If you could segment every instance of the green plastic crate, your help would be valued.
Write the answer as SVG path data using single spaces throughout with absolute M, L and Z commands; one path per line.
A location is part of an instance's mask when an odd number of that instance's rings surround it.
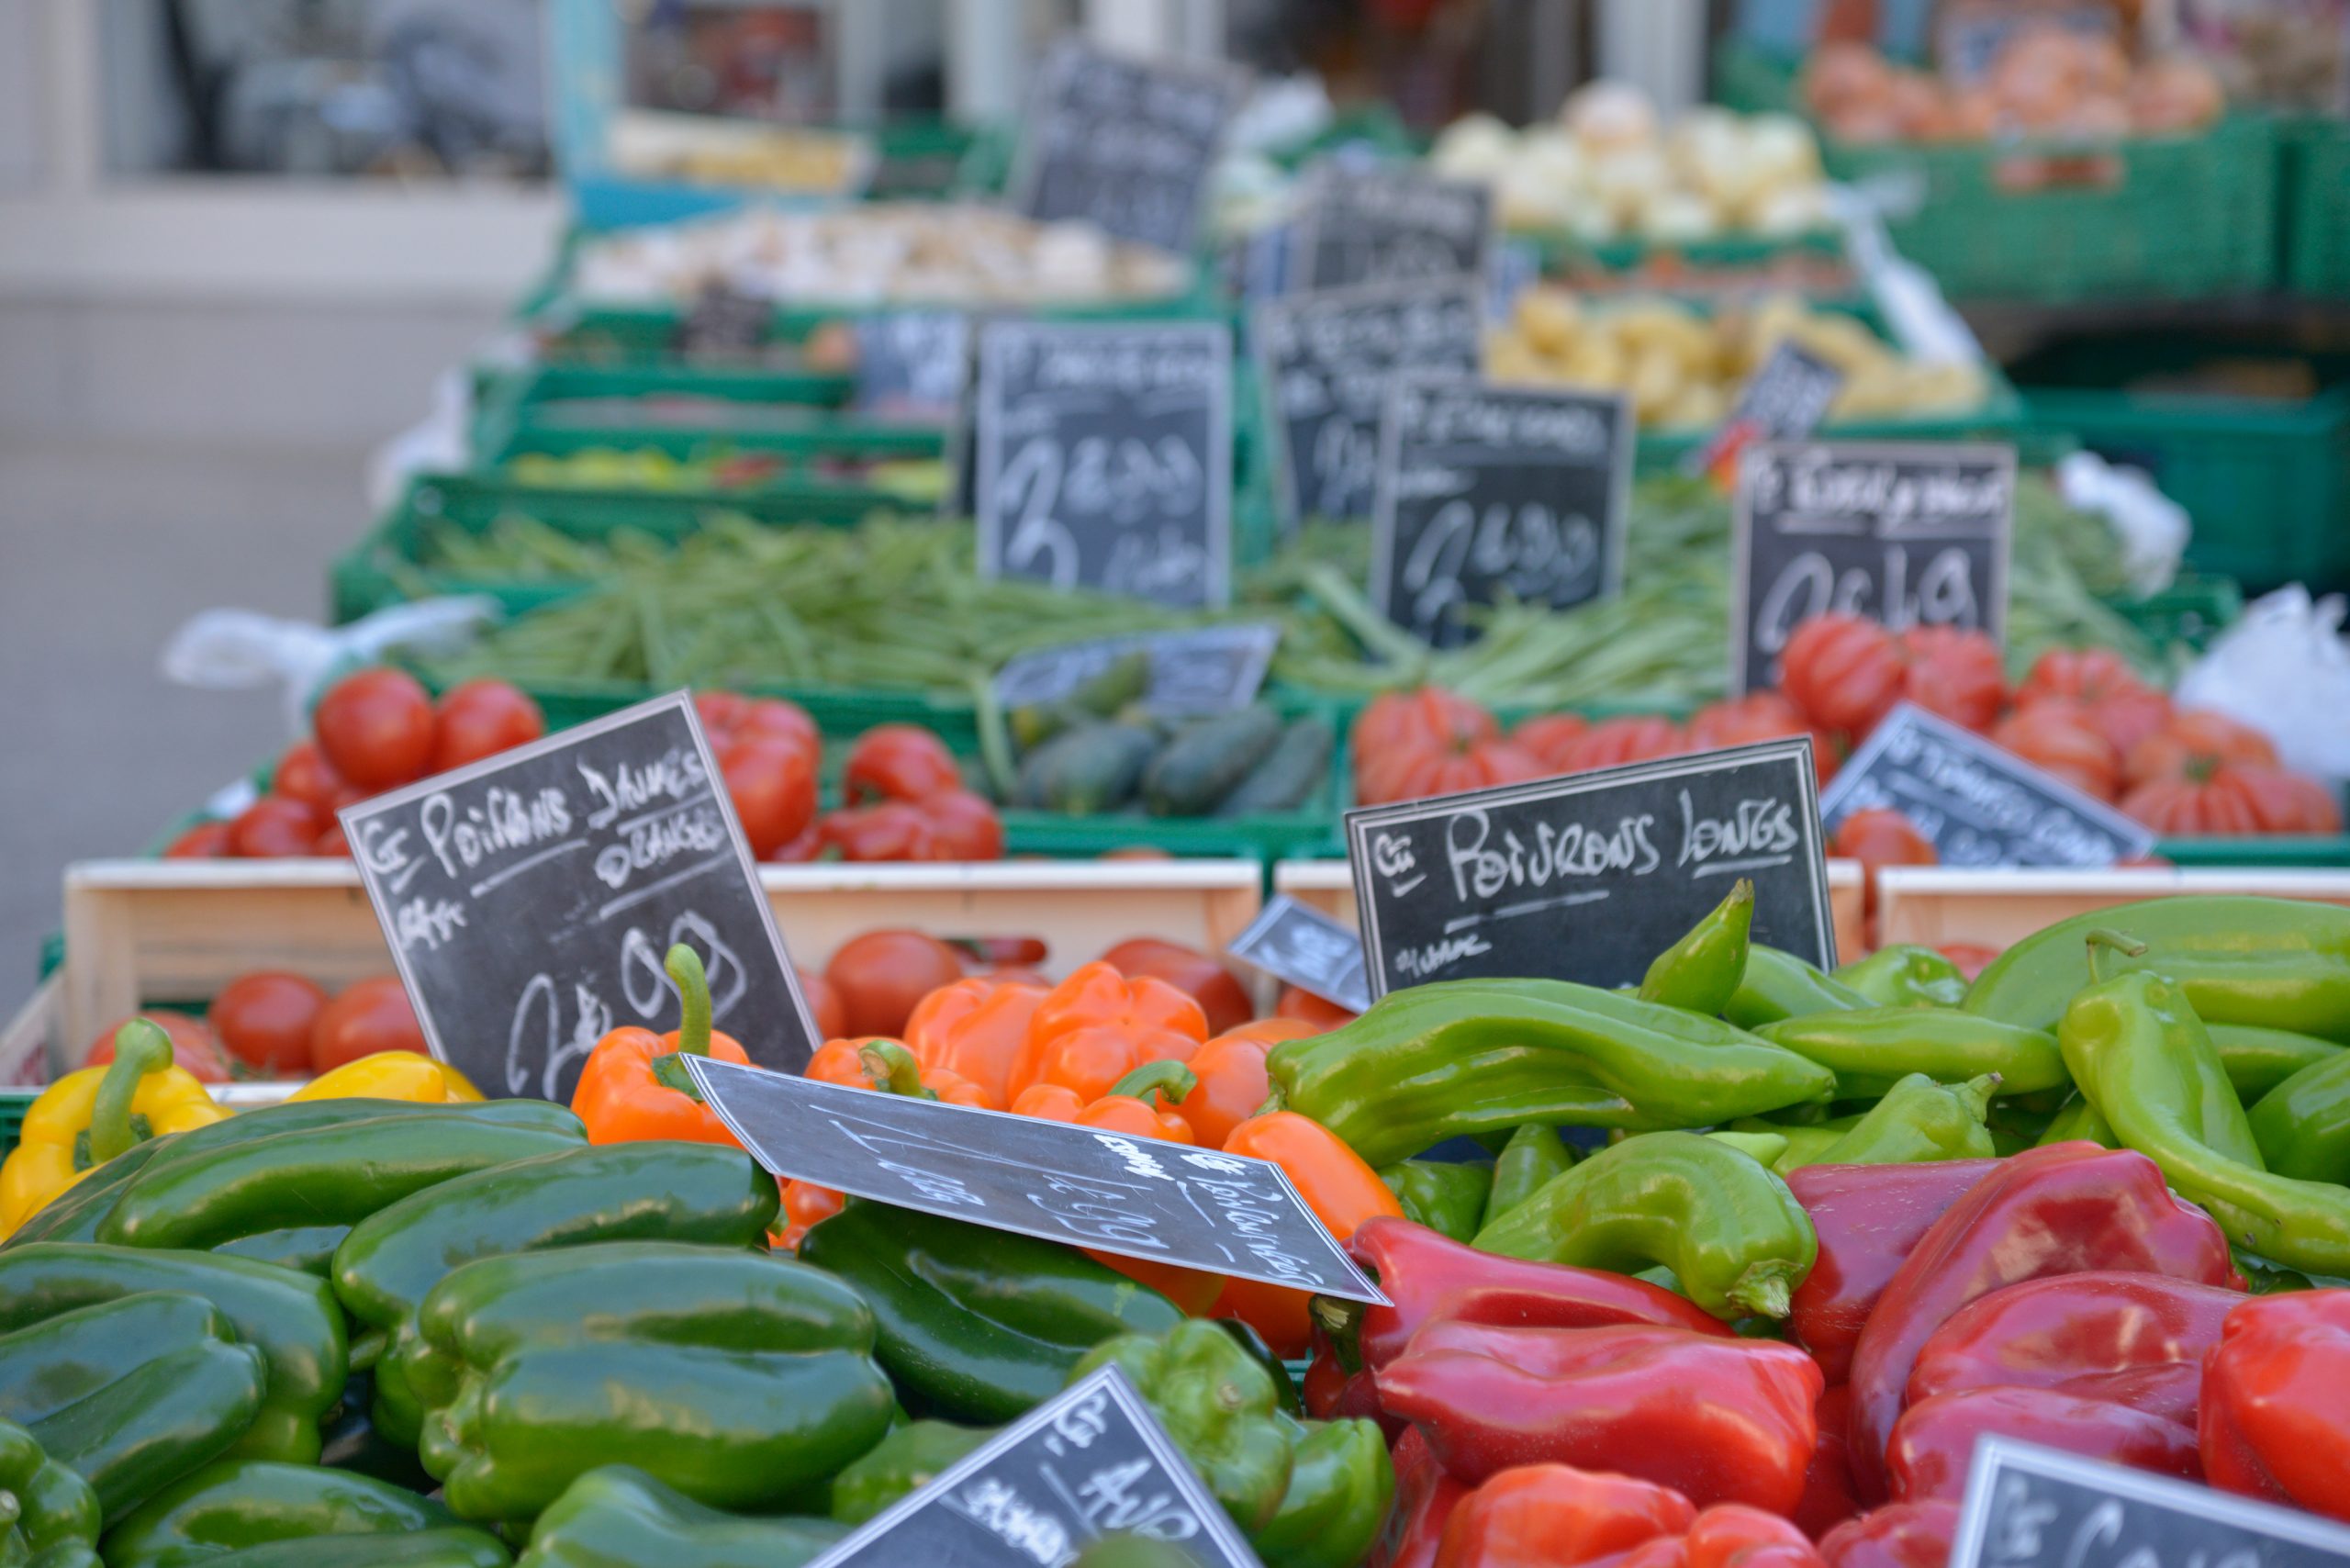
M 1742 113 L 1798 113 L 1798 66 L 1738 38 L 1726 38 L 1715 48 L 1712 63 L 1713 98 L 1718 104 Z
M 41 1091 L 38 1089 L 0 1089 L 0 1158 L 14 1151 L 19 1140 L 26 1114 Z
M 788 411 L 776 420 L 805 421 L 812 430 L 835 422 L 854 394 L 854 378 L 846 374 L 800 369 L 662 364 L 617 367 L 558 364 L 485 371 L 476 375 L 473 441 L 476 451 L 501 451 L 518 433 L 546 429 L 588 429 L 611 432 L 623 441 L 632 430 L 677 423 L 640 418 L 626 424 L 593 424 L 579 406 L 588 403 L 692 398 L 714 404 L 744 404 Z
M 2313 118 L 2288 121 L 2280 129 L 2283 230 L 2281 282 L 2288 290 L 2311 297 L 2332 300 L 2350 299 L 2350 120 Z

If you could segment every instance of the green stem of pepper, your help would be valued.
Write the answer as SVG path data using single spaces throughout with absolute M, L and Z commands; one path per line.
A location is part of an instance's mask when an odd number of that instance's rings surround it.
M 2099 968 L 2099 958 L 2109 950 L 2132 958 L 2143 956 L 2147 950 L 2147 944 L 2120 932 L 2098 927 L 2087 934 L 2087 959 L 2091 983 L 2100 983 L 2105 978 Z
M 161 1027 L 143 1018 L 132 1018 L 119 1028 L 115 1036 L 116 1056 L 97 1091 L 88 1134 L 88 1166 L 95 1167 L 126 1151 L 141 1139 L 133 1125 L 132 1106 L 142 1079 L 173 1066 L 173 1053 L 170 1038 Z
M 677 1050 L 655 1058 L 652 1066 L 655 1079 L 664 1085 L 699 1102 L 702 1099 L 681 1058 L 686 1056 L 709 1056 L 712 1028 L 712 1008 L 705 968 L 697 952 L 683 943 L 674 945 L 666 956 L 664 968 L 677 986 L 680 996 L 681 1016 Z
M 1180 1104 L 1197 1085 L 1196 1076 L 1181 1062 L 1170 1059 L 1160 1059 L 1144 1064 L 1119 1080 L 1109 1091 L 1109 1096 L 1124 1096 L 1147 1101 L 1155 1092 L 1170 1103 Z
M 878 1039 L 867 1041 L 859 1049 L 859 1061 L 876 1089 L 890 1093 L 927 1100 L 937 1100 L 937 1095 L 920 1082 L 920 1063 L 907 1047 L 897 1041 Z

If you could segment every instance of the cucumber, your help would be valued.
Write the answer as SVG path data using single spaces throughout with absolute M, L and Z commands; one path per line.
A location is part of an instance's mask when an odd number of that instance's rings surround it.
M 1270 708 L 1259 705 L 1204 720 L 1180 734 L 1150 764 L 1141 781 L 1147 808 L 1154 816 L 1202 816 L 1213 813 L 1223 800 L 1271 752 L 1282 734 L 1282 721 Z
M 1069 815 L 1085 815 L 1114 811 L 1127 802 L 1159 745 L 1158 737 L 1147 728 L 1117 722 L 1094 722 L 1063 732 L 1029 756 L 1021 767 L 1013 804 Z
M 1013 737 L 1024 750 L 1032 749 L 1071 728 L 1113 716 L 1145 695 L 1149 682 L 1150 662 L 1147 650 L 1135 649 L 1119 656 L 1110 666 L 1069 693 L 1054 700 L 1015 708 L 1007 717 Z
M 1323 718 L 1308 716 L 1290 722 L 1265 758 L 1223 800 L 1215 814 L 1228 817 L 1294 811 L 1307 803 L 1325 782 L 1335 746 L 1335 733 Z

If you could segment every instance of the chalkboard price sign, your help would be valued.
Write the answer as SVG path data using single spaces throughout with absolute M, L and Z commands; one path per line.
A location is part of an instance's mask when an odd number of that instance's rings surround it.
M 857 409 L 877 414 L 947 421 L 958 415 L 969 378 L 971 325 L 968 316 L 955 311 L 902 311 L 859 319 L 854 329 L 857 348 L 855 401 Z
M 680 1007 L 662 964 L 669 947 L 682 941 L 699 952 L 710 981 L 715 1021 L 765 1067 L 799 1071 L 819 1040 L 688 696 L 679 691 L 345 809 L 339 814 L 368 893 L 433 1055 L 461 1070 L 487 1094 L 568 1101 L 584 1058 L 609 1029 L 631 1024 L 663 1031 L 678 1025 Z
M 1210 714 L 1248 706 L 1260 687 L 1280 638 L 1280 628 L 1267 623 L 1236 623 L 1126 638 L 1096 639 L 1037 651 L 1009 661 L 999 673 L 994 686 L 998 701 L 1007 708 L 1050 702 L 1069 696 L 1137 648 L 1147 653 L 1150 665 L 1143 701 L 1152 711 L 1175 715 Z
M 1200 1568 L 1258 1568 L 1258 1561 L 1120 1368 L 1104 1366 L 1024 1417 L 820 1557 L 810 1568 L 897 1568 L 914 1562 L 928 1568 L 1062 1568 L 1093 1540 L 1116 1531 L 1174 1544 Z
M 1830 836 L 1845 818 L 1862 809 L 1888 807 L 1903 812 L 1934 846 L 1942 864 L 1958 867 L 2104 867 L 2151 852 L 2154 835 L 2143 825 L 1973 733 L 1905 701 L 1882 721 L 1821 793 L 1821 812 Z
M 1247 73 L 1227 64 L 1202 61 L 1119 56 L 1064 39 L 1041 62 L 1012 188 L 1019 193 L 1018 209 L 1033 218 L 1089 221 L 1114 237 L 1188 255 L 1195 245 L 1209 174 L 1223 142 L 1225 127 L 1248 90 Z
M 763 349 L 774 325 L 775 305 L 768 297 L 746 294 L 722 283 L 704 287 L 680 319 L 677 330 L 676 345 L 679 353 L 690 357 L 743 356 Z
M 2015 494 L 2015 453 L 2010 446 L 1855 442 L 1765 442 L 1748 447 L 1741 456 L 1733 520 L 1730 659 L 1732 690 L 1742 692 L 1774 683 L 1779 653 L 1800 621 L 1830 611 L 1862 615 L 1897 630 L 1919 623 L 1983 630 L 2003 638 Z
M 2037 1568 L 2049 1563 L 2072 1568 L 2341 1568 L 2350 1562 L 2350 1529 L 2309 1514 L 2241 1497 L 2203 1486 L 1998 1437 L 1985 1437 L 1975 1447 L 1950 1559 L 1950 1568 Z
M 1623 396 L 1498 386 L 1472 380 L 1402 377 L 1393 386 L 1383 422 L 1374 508 L 1372 585 L 1375 601 L 1387 617 L 1438 646 L 1459 646 L 1472 634 L 1463 611 L 1507 594 L 1519 600 L 1562 609 L 1618 591 L 1635 436 L 1630 404 Z
M 1381 422 L 1397 373 L 1472 376 L 1479 369 L 1483 320 L 1479 286 L 1468 279 L 1292 296 L 1266 302 L 1254 313 L 1252 341 L 1275 433 L 1285 523 L 1293 529 L 1304 519 L 1368 520 L 1373 510 Z
M 1342 924 L 1284 894 L 1277 896 L 1226 949 L 1230 955 L 1289 984 L 1357 1013 L 1371 1005 L 1363 946 L 1359 936 Z
M 981 573 L 1121 593 L 1181 607 L 1225 603 L 1229 592 L 1232 429 L 1229 330 L 1208 322 L 1050 323 L 1004 321 L 982 329 L 975 415 L 975 500 Z
M 1485 277 L 1494 243 L 1493 197 L 1490 187 L 1481 183 L 1449 180 L 1399 168 L 1347 169 L 1326 163 L 1312 179 L 1302 213 L 1292 230 L 1292 259 L 1286 282 L 1292 290 L 1325 290 L 1370 284 Z
M 1136 1139 L 1070 1124 L 867 1092 L 695 1056 L 686 1064 L 709 1103 L 762 1166 L 776 1173 L 904 1207 L 1078 1246 L 1364 1301 L 1385 1301 L 1297 1194 L 1280 1167 L 1260 1159 Z
M 1655 956 L 1681 937 L 1743 877 L 1756 884 L 1752 937 L 1831 969 L 1836 959 L 1810 741 L 1798 737 L 1349 812 L 1345 821 L 1371 987 L 1376 995 L 1429 981 L 1481 978 L 1551 978 L 1608 987 L 1638 983 Z
M 1789 342 L 1782 342 L 1747 382 L 1721 429 L 1703 446 L 1692 452 L 1684 466 L 1689 473 L 1703 475 L 1752 441 L 1794 441 L 1809 436 L 1826 417 L 1845 383 L 1841 369 Z

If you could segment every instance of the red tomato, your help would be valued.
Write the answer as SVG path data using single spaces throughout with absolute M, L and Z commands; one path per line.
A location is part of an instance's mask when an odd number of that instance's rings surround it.
M 800 742 L 813 754 L 820 750 L 821 739 L 817 725 L 806 711 L 794 702 L 779 699 L 749 699 L 735 726 L 739 734 Z
M 430 1054 L 423 1034 L 404 988 L 397 976 L 384 976 L 358 980 L 327 1002 L 314 1022 L 310 1044 L 310 1070 L 321 1074 L 361 1058 L 384 1051 L 401 1050 Z
M 1337 1028 L 1354 1021 L 1360 1014 L 1293 985 L 1285 985 L 1276 1003 L 1275 1016 L 1298 1020 L 1324 1032 Z
M 324 825 L 318 811 L 301 801 L 272 795 L 262 797 L 232 821 L 228 838 L 232 855 L 243 857 L 308 857 Z
M 319 701 L 312 716 L 313 728 L 326 760 L 343 779 L 365 790 L 381 791 L 420 778 L 431 767 L 435 744 L 434 713 L 430 697 L 414 677 L 392 668 L 363 670 L 336 683 Z
M 2015 701 L 2020 709 L 2052 696 L 2093 704 L 2118 694 L 2148 689 L 2145 683 L 2121 655 L 2104 648 L 2072 649 L 2052 648 L 2039 656 L 2016 689 Z
M 914 724 L 895 723 L 879 725 L 863 734 L 851 748 L 843 775 L 844 798 L 851 803 L 879 800 L 921 801 L 946 790 L 963 788 L 961 771 L 943 741 L 932 732 Z
M 1799 622 L 1781 652 L 1779 683 L 1786 695 L 1811 722 L 1830 730 L 1860 733 L 1871 728 L 1901 697 L 1904 673 L 1893 633 L 1875 622 L 1852 615 L 1825 614 Z
M 2007 696 L 2001 658 L 1998 645 L 1985 633 L 1945 626 L 1919 625 L 1899 633 L 1899 650 L 1906 666 L 1902 695 L 1913 703 L 1970 729 L 1986 731 L 1997 718 Z
M 716 753 L 725 784 L 754 857 L 765 857 L 802 833 L 813 819 L 817 809 L 816 759 L 804 745 L 765 735 L 739 734 Z
M 1151 976 L 1164 980 L 1194 998 L 1205 1014 L 1210 1036 L 1220 1035 L 1253 1018 L 1254 1009 L 1241 982 L 1217 960 L 1195 949 L 1157 938 L 1141 937 L 1121 942 L 1102 955 L 1102 959 L 1130 979 Z
M 795 969 L 795 973 L 820 1038 L 829 1040 L 848 1036 L 846 1015 L 838 992 L 822 975 Z
M 308 804 L 323 815 L 330 815 L 339 797 L 348 787 L 341 776 L 329 765 L 315 742 L 307 740 L 295 743 L 283 754 L 272 777 L 271 792 Z
M 1675 755 L 1687 750 L 1688 739 L 1681 727 L 1669 720 L 1653 716 L 1627 716 L 1602 721 L 1562 748 L 1563 769 L 1570 773 L 1618 766 Z
M 1521 722 L 1511 732 L 1510 741 L 1536 757 L 1544 767 L 1561 773 L 1569 769 L 1563 759 L 1567 749 L 1590 728 L 1588 721 L 1570 711 L 1536 716 Z
M 1809 722 L 1793 702 L 1778 691 L 1760 689 L 1740 698 L 1726 700 L 1707 705 L 1692 717 L 1686 734 L 1691 750 L 1718 749 L 1789 737 L 1808 736 L 1812 741 L 1816 777 L 1823 784 L 1832 778 L 1839 764 L 1833 735 L 1825 729 Z
M 767 862 L 781 864 L 798 864 L 812 862 L 819 857 L 825 846 L 820 819 L 813 821 L 801 833 L 764 857 Z
M 2273 745 L 2263 734 L 2213 711 L 2193 710 L 2178 712 L 2164 729 L 2142 740 L 2126 754 L 2123 770 L 2125 782 L 2133 786 L 2158 779 L 2183 778 L 2199 779 L 2230 764 L 2274 768 L 2278 760 Z
M 309 854 L 318 857 L 351 857 L 352 852 L 346 834 L 339 819 L 329 822 L 313 845 Z
M 211 1029 L 203 1022 L 185 1013 L 165 1009 L 145 1009 L 136 1014 L 162 1027 L 173 1044 L 174 1063 L 203 1083 L 223 1083 L 230 1081 L 232 1073 L 229 1054 Z M 84 1066 L 103 1066 L 116 1059 L 115 1035 L 129 1019 L 126 1017 L 115 1021 L 100 1032 L 84 1058 Z
M 2330 790 L 2314 780 L 2281 769 L 2255 764 L 2222 760 L 2184 771 L 2154 777 L 2133 787 L 2120 803 L 2126 813 L 2165 835 L 2234 835 L 2273 834 L 2338 834 L 2341 826 L 2340 806 Z
M 2089 709 L 2079 701 L 2063 698 L 2044 698 L 2020 709 L 1994 727 L 1990 738 L 1998 745 L 2099 801 L 2113 801 L 2120 787 L 2121 759 L 2094 722 Z
M 722 738 L 731 734 L 739 727 L 751 707 L 750 700 L 735 693 L 722 691 L 697 691 L 693 699 L 699 718 L 707 736 L 714 745 Z
M 1351 730 L 1358 801 L 1365 805 L 1416 799 L 1544 777 L 1544 763 L 1526 748 L 1500 737 L 1497 722 L 1481 705 L 1438 688 L 1430 687 L 1408 693 L 1387 693 L 1372 700 L 1358 717 Z
M 2093 701 L 2088 708 L 2090 722 L 2124 762 L 2138 745 L 2168 726 L 2176 714 L 2169 696 L 2148 688 L 2116 692 Z
M 164 858 L 209 858 L 228 857 L 233 853 L 231 843 L 231 823 L 225 822 L 207 821 L 191 827 L 179 835 L 162 852 Z
M 436 773 L 450 770 L 541 738 L 546 733 L 543 714 L 534 700 L 506 681 L 484 678 L 463 682 L 444 694 L 437 706 L 435 746 L 430 770 Z
M 1884 866 L 1931 866 L 1939 863 L 1938 853 L 1904 813 L 1891 808 L 1873 808 L 1856 812 L 1843 820 L 1834 834 L 1830 853 L 1834 857 L 1859 860 L 1872 870 Z
M 223 1045 L 238 1059 L 271 1077 L 304 1076 L 308 1072 L 312 1034 L 318 1015 L 329 1002 L 326 991 L 303 976 L 279 971 L 259 971 L 239 976 L 220 990 L 208 1011 L 207 1022 Z
M 938 860 L 938 828 L 922 806 L 907 801 L 886 801 L 879 804 L 827 812 L 818 823 L 823 844 L 846 861 L 863 863 Z
M 957 788 L 934 794 L 920 802 L 920 809 L 931 821 L 934 833 L 933 848 L 935 858 L 947 861 L 979 861 L 1002 859 L 1005 848 L 1004 827 L 993 803 L 968 790 Z
M 952 946 L 927 935 L 905 929 L 867 932 L 841 946 L 825 968 L 824 977 L 837 993 L 847 1020 L 840 1037 L 900 1036 L 914 1008 L 929 992 L 963 978 L 963 965 Z

